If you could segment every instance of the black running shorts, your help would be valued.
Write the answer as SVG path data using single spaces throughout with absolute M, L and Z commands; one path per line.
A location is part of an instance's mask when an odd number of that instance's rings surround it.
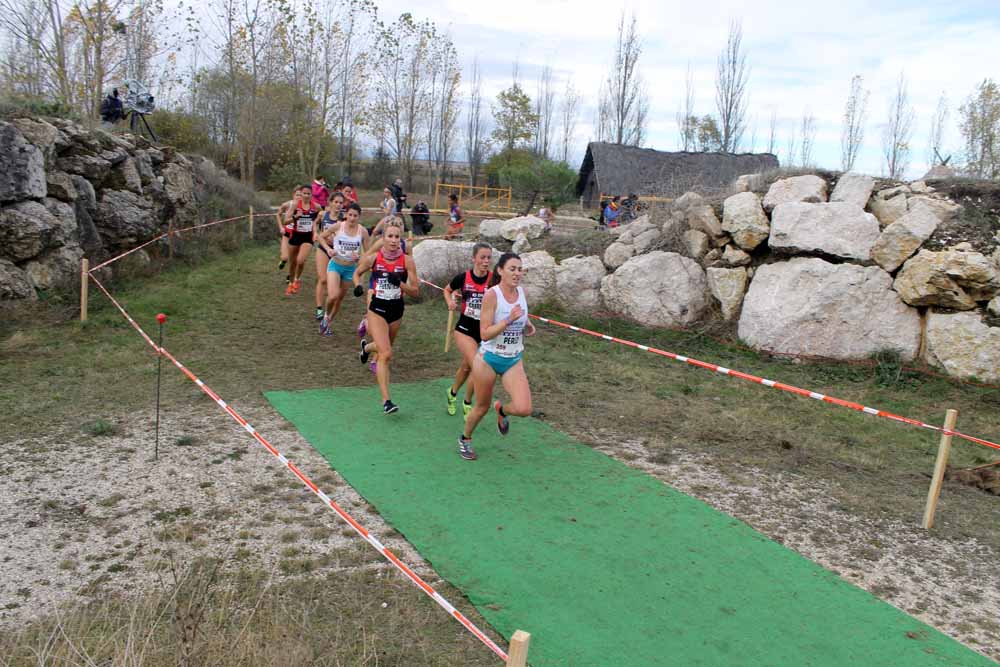
M 481 342 L 481 332 L 480 321 L 461 314 L 455 327 L 455 331 L 470 337 L 475 340 L 477 344 Z
M 297 231 L 292 233 L 291 237 L 289 239 L 288 244 L 294 246 L 309 245 L 313 245 L 312 232 L 299 232 Z
M 396 300 L 388 300 L 372 298 L 368 310 L 382 317 L 389 324 L 402 319 L 404 311 L 404 303 L 402 299 Z

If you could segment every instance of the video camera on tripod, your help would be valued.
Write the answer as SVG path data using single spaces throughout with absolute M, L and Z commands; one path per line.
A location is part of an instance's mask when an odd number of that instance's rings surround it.
M 155 110 L 155 99 L 146 86 L 137 80 L 130 79 L 123 82 L 127 92 L 124 98 L 119 97 L 119 92 L 117 88 L 102 101 L 100 112 L 102 120 L 109 123 L 116 123 L 120 120 L 128 118 L 131 132 L 139 137 L 145 132 L 154 141 L 159 141 L 145 117 Z

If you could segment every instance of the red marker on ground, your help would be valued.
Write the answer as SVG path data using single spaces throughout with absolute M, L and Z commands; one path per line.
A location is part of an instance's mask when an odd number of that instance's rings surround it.
M 160 325 L 164 324 L 167 318 L 167 316 L 163 313 L 159 313 L 156 315 L 156 319 Z

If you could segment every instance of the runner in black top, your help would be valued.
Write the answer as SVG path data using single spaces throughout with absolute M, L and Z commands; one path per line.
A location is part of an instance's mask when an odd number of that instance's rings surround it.
M 452 415 L 456 414 L 457 393 L 468 378 L 481 341 L 480 332 L 480 313 L 483 297 L 489 286 L 492 249 L 490 245 L 485 243 L 476 243 L 473 248 L 473 269 L 456 275 L 444 289 L 444 297 L 449 309 L 460 313 L 454 332 L 454 341 L 462 356 L 462 362 L 455 375 L 454 383 L 446 392 L 448 414 Z M 469 382 L 466 386 L 465 398 L 463 404 L 463 418 L 472 410 L 473 383 Z

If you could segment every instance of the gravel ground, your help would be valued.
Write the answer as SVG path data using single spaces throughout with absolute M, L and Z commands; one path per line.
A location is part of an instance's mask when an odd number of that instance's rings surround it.
M 161 424 L 160 460 L 152 459 L 152 415 L 118 415 L 120 433 L 104 436 L 69 434 L 48 439 L 5 443 L 0 478 L 0 628 L 13 629 L 28 620 L 51 613 L 62 603 L 85 600 L 106 591 L 136 592 L 161 578 L 166 567 L 206 555 L 221 557 L 233 568 L 252 565 L 281 576 L 321 576 L 337 569 L 390 567 L 280 464 L 213 405 L 205 402 L 182 416 L 168 414 Z M 626 442 L 599 449 L 710 504 L 990 657 L 1000 661 L 1000 579 L 995 551 L 974 541 L 942 540 L 912 524 L 855 515 L 838 508 L 831 485 L 798 475 L 742 468 L 736 473 L 719 469 L 706 459 L 676 449 L 665 463 L 637 443 Z M 323 489 L 432 584 L 440 579 L 399 534 L 392 530 L 293 428 L 264 403 L 245 410 L 244 416 Z M 296 562 L 315 558 L 310 574 L 297 574 Z

